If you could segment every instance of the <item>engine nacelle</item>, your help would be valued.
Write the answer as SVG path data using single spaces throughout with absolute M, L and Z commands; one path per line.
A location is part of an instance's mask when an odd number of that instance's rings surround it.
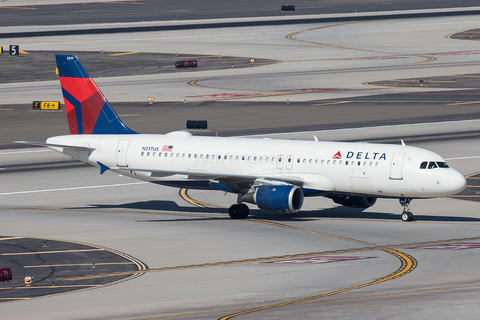
M 296 213 L 302 208 L 304 196 L 303 191 L 300 187 L 291 185 L 263 185 L 258 187 L 257 186 L 255 193 L 251 194 L 247 194 L 241 199 L 244 201 L 256 204 L 260 209 L 268 211 L 288 213 Z
M 338 204 L 355 208 L 367 208 L 374 205 L 376 202 L 377 198 L 373 197 L 348 196 L 334 196 L 330 198 L 334 201 L 334 202 Z

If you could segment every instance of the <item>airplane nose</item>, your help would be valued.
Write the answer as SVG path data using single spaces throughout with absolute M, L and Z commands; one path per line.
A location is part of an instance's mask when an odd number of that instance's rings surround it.
M 456 173 L 451 174 L 449 180 L 449 184 L 450 190 L 453 194 L 458 193 L 464 190 L 466 186 L 467 182 L 463 175 L 458 172 L 454 172 Z

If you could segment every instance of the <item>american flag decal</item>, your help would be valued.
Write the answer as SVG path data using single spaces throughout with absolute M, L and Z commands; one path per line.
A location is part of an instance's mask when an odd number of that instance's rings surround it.
M 172 152 L 173 150 L 173 145 L 163 145 L 162 149 L 162 153 L 163 151 Z

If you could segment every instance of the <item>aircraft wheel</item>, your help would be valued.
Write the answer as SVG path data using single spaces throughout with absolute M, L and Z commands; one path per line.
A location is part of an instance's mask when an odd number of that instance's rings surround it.
M 403 212 L 401 216 L 402 221 L 412 221 L 413 219 L 413 213 L 409 211 L 405 212 Z
M 235 204 L 229 207 L 229 214 L 232 219 L 244 219 L 248 216 L 249 212 L 249 210 L 247 206 L 243 204 L 239 205 L 240 204 Z

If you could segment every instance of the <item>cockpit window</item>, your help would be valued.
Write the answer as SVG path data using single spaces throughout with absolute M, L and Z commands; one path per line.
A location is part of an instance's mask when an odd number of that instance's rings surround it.
M 436 162 L 439 168 L 449 168 L 449 165 L 445 162 Z
M 421 163 L 420 168 L 421 169 L 426 169 L 427 167 L 428 162 L 426 161 L 425 161 Z
M 432 169 L 437 168 L 437 166 L 436 162 L 430 161 L 428 167 L 428 169 Z

